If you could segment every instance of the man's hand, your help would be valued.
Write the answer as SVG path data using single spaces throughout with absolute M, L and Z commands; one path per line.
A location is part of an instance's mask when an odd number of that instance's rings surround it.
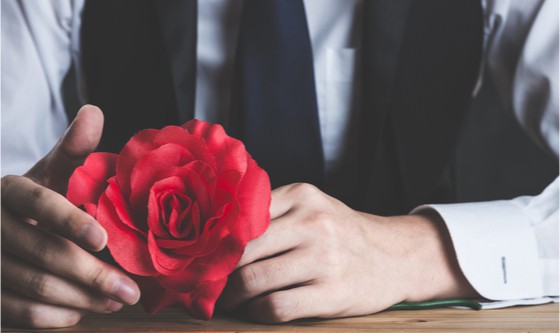
M 100 110 L 93 106 L 84 106 L 80 111 L 64 136 L 54 148 L 24 176 L 4 176 L 1 182 L 2 208 L 1 212 L 2 224 L 2 322 L 9 325 L 41 328 L 71 326 L 77 324 L 86 312 L 113 312 L 119 310 L 123 305 L 136 303 L 140 295 L 137 285 L 122 272 L 92 256 L 85 249 L 98 251 L 105 247 L 108 235 L 96 220 L 66 200 L 61 193 L 65 192 L 70 174 L 98 144 L 103 126 L 103 117 Z
M 431 216 L 412 215 L 388 218 L 357 212 L 312 186 L 305 184 L 294 184 L 273 190 L 271 209 L 271 225 L 263 235 L 249 243 L 236 271 L 232 274 L 220 301 L 225 309 L 241 308 L 254 321 L 268 323 L 284 322 L 300 318 L 311 317 L 328 318 L 372 314 L 402 301 L 417 301 L 441 298 L 476 296 L 475 292 L 463 276 L 453 258 L 453 252 L 442 222 Z

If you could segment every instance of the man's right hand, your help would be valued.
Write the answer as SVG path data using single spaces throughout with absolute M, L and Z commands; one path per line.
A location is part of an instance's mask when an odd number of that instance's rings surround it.
M 135 304 L 141 296 L 138 287 L 126 274 L 94 257 L 87 250 L 99 251 L 105 247 L 108 235 L 96 220 L 66 200 L 64 196 L 69 176 L 88 154 L 94 150 L 100 140 L 103 124 L 103 115 L 97 107 L 84 105 L 64 136 L 55 147 L 24 176 L 4 176 L 1 181 L 2 206 L 1 210 L 2 252 L 2 303 L 1 310 L 3 325 L 43 328 L 73 326 L 88 312 L 114 312 L 122 308 L 123 304 Z

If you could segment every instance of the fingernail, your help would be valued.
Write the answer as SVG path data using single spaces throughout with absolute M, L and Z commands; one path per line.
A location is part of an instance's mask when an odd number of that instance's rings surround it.
M 140 293 L 138 289 L 134 283 L 130 281 L 121 278 L 115 285 L 115 291 L 114 296 L 119 300 L 128 304 L 134 304 L 138 301 L 140 297 Z
M 105 233 L 98 227 L 91 223 L 87 223 L 89 224 L 84 225 L 81 232 L 82 239 L 88 247 L 95 250 L 99 250 L 103 248 L 105 244 Z
M 105 313 L 110 313 L 118 311 L 123 308 L 123 304 L 110 299 L 106 309 Z

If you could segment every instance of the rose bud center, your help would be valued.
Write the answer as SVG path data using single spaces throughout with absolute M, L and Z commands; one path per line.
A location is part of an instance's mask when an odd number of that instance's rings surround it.
M 187 240 L 193 239 L 197 237 L 200 229 L 200 210 L 197 202 L 194 201 L 184 193 L 169 190 L 158 193 L 158 198 L 160 217 L 160 222 L 167 230 L 172 237 L 176 239 Z

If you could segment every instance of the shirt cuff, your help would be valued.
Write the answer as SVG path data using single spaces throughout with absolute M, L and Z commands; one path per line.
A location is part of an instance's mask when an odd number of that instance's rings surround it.
M 472 287 L 483 297 L 490 300 L 504 300 L 537 298 L 543 296 L 542 276 L 537 246 L 536 236 L 528 218 L 520 207 L 509 201 L 492 201 L 476 203 L 423 205 L 412 211 L 412 214 L 426 210 L 435 210 L 443 219 L 448 229 L 455 251 L 460 268 Z

